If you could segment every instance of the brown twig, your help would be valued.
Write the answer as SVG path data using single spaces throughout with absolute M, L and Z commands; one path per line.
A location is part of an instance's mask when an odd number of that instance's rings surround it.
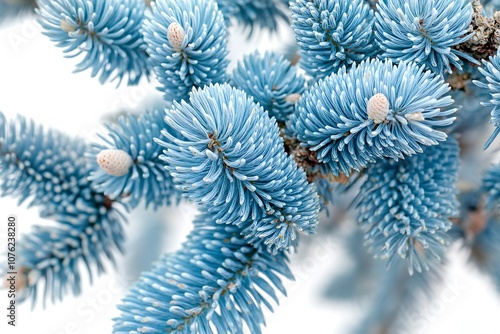
M 483 7 L 480 0 L 473 0 L 472 3 L 474 11 L 472 21 L 469 27 L 469 32 L 473 32 L 474 34 L 468 41 L 457 46 L 455 48 L 460 51 L 468 54 L 478 60 L 484 59 L 488 59 L 489 56 L 495 55 L 500 45 L 500 11 L 495 12 L 492 18 L 483 15 Z

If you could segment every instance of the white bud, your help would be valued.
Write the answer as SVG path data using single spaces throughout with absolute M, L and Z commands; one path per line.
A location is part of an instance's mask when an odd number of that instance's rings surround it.
M 380 93 L 378 93 L 370 98 L 367 105 L 367 110 L 368 116 L 375 124 L 379 124 L 385 121 L 387 116 L 389 113 L 389 102 L 386 96 Z
M 107 149 L 100 152 L 97 156 L 97 162 L 100 167 L 107 173 L 114 176 L 122 176 L 128 173 L 129 170 L 133 163 L 132 157 L 126 152 L 122 150 L 118 149 Z
M 74 26 L 70 23 L 63 19 L 60 22 L 61 29 L 66 32 L 72 32 L 76 31 L 76 27 Z
M 420 112 L 416 112 L 414 113 L 406 114 L 405 117 L 408 121 L 423 121 L 424 119 L 424 115 Z
M 170 43 L 174 50 L 179 51 L 182 49 L 183 42 L 185 35 L 186 35 L 184 30 L 180 24 L 176 22 L 174 22 L 170 24 L 168 28 L 168 32 L 167 36 Z
M 285 101 L 289 103 L 294 104 L 301 98 L 301 94 L 295 93 L 294 93 L 285 97 Z

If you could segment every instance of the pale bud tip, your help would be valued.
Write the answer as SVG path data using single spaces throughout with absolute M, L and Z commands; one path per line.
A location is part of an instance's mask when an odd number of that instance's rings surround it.
M 408 121 L 423 121 L 424 119 L 424 115 L 420 112 L 416 112 L 414 113 L 406 114 L 405 117 Z
M 293 104 L 294 104 L 300 100 L 301 96 L 301 94 L 295 93 L 289 95 L 285 97 L 286 102 Z
M 63 19 L 62 19 L 60 23 L 61 29 L 66 32 L 72 32 L 76 31 L 76 27 L 70 23 Z
M 369 119 L 373 120 L 374 124 L 379 124 L 385 121 L 389 113 L 390 108 L 388 99 L 384 94 L 378 93 L 370 98 L 367 105 L 367 111 Z
M 99 166 L 108 174 L 115 176 L 122 176 L 128 173 L 130 168 L 133 163 L 132 157 L 126 152 L 122 150 L 118 149 L 107 149 L 102 151 L 98 154 L 96 159 Z
M 174 22 L 169 25 L 168 30 L 167 36 L 170 43 L 172 47 L 173 48 L 177 51 L 183 50 L 182 49 L 182 47 L 185 35 L 186 35 L 184 30 L 180 24 L 176 22 Z

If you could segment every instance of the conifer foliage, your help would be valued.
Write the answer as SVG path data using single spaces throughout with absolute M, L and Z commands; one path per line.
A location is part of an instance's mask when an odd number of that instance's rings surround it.
M 127 214 L 142 204 L 152 210 L 188 201 L 198 206 L 194 227 L 178 251 L 159 257 L 123 298 L 113 328 L 113 333 L 263 333 L 265 309 L 272 311 L 293 275 L 289 267 L 289 253 L 299 251 L 304 240 L 313 240 L 321 225 L 334 221 L 324 234 L 356 217 L 346 248 L 357 265 L 333 281 L 332 294 L 343 298 L 374 294 L 373 304 L 358 331 L 397 332 L 405 312 L 415 309 L 414 299 L 422 302 L 442 279 L 449 245 L 460 241 L 470 252 L 470 259 L 500 287 L 499 166 L 488 167 L 491 149 L 486 153 L 475 146 L 486 128 L 489 111 L 494 129 L 484 148 L 492 146 L 500 130 L 500 56 L 498 52 L 499 12 L 487 17 L 500 2 L 470 0 L 256 0 L 63 0 L 13 1 L 0 0 L 0 25 L 20 17 L 20 13 L 33 11 L 43 33 L 68 57 L 77 57 L 76 71 L 86 71 L 103 83 L 135 85 L 151 80 L 163 97 L 163 107 L 122 116 L 89 141 L 42 127 L 22 116 L 10 119 L 0 112 L 0 196 L 10 196 L 39 209 L 40 216 L 55 221 L 52 226 L 37 226 L 19 241 L 21 300 L 61 301 L 68 294 L 81 294 L 82 274 L 92 278 L 124 251 Z M 297 43 L 285 50 L 250 50 L 239 62 L 231 59 L 229 37 L 239 29 L 248 38 L 261 34 L 281 34 L 283 25 L 289 25 Z M 474 185 L 465 174 L 479 175 L 484 169 L 484 177 Z M 380 271 L 378 259 L 386 260 Z M 481 153 L 483 165 L 476 164 Z M 367 282 L 366 271 L 373 282 Z

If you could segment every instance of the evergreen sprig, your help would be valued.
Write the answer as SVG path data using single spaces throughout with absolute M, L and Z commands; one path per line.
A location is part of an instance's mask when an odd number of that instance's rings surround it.
M 202 87 L 211 83 L 224 83 L 227 79 L 226 69 L 229 63 L 227 57 L 227 33 L 222 12 L 218 10 L 217 3 L 212 0 L 188 0 L 184 1 L 168 0 L 158 0 L 151 3 L 151 10 L 147 13 L 143 28 L 145 41 L 148 47 L 147 51 L 156 76 L 161 85 L 160 89 L 167 101 L 187 99 L 192 87 Z
M 151 271 L 145 272 L 119 306 L 122 313 L 115 321 L 113 332 L 117 334 L 134 333 L 229 333 L 243 333 L 246 325 L 252 333 L 261 333 L 261 327 L 264 323 L 263 308 L 273 309 L 270 301 L 279 302 L 276 290 L 286 294 L 281 278 L 294 279 L 287 265 L 287 256 L 282 251 L 277 255 L 273 255 L 267 251 L 267 246 L 249 244 L 242 235 L 242 229 L 236 226 L 217 224 L 211 215 L 202 215 L 195 220 L 194 227 L 180 251 L 165 256 L 154 265 Z
M 41 216 L 58 222 L 55 226 L 36 226 L 32 232 L 21 239 L 17 248 L 19 256 L 19 300 L 32 299 L 34 304 L 41 289 L 43 294 L 43 303 L 50 296 L 52 301 L 61 300 L 69 290 L 78 295 L 81 289 L 81 275 L 82 266 L 86 267 L 91 281 L 95 272 L 102 273 L 105 268 L 104 258 L 114 263 L 114 250 L 123 251 L 124 238 L 122 226 L 125 219 L 119 209 L 119 204 L 112 201 L 101 193 L 93 191 L 87 177 L 90 171 L 85 158 L 86 144 L 80 139 L 74 139 L 53 130 L 45 130 L 33 122 L 20 116 L 10 122 L 0 112 L 0 171 L 2 195 L 18 196 L 21 202 L 30 198 L 30 205 L 40 207 Z
M 319 218 L 319 199 L 314 187 L 307 183 L 305 172 L 299 168 L 290 156 L 286 154 L 276 121 L 268 117 L 267 113 L 242 91 L 226 85 L 213 85 L 192 92 L 189 105 L 185 100 L 180 103 L 175 102 L 172 109 L 167 111 L 166 123 L 182 135 L 177 138 L 164 130 L 163 134 L 169 142 L 157 141 L 166 148 L 163 158 L 178 188 L 182 190 L 186 197 L 214 213 L 214 218 L 219 223 L 243 226 L 247 237 L 257 240 L 263 238 L 268 246 L 276 250 L 287 248 L 295 244 L 298 232 L 313 233 Z
M 268 112 L 270 117 L 275 117 L 278 122 L 284 123 L 295 110 L 295 104 L 305 90 L 305 79 L 292 64 L 281 55 L 270 52 L 260 55 L 258 51 L 245 57 L 233 72 L 232 81 L 235 87 L 244 91 L 263 107 Z
M 374 14 L 367 3 L 363 0 L 344 1 L 340 0 L 299 0 L 291 2 L 291 8 L 292 27 L 295 33 L 301 56 L 300 65 L 309 75 L 317 79 L 323 78 L 338 71 L 343 66 L 350 66 L 354 63 L 358 63 L 375 55 L 377 51 L 377 46 L 375 42 L 373 32 Z
M 451 124 L 455 118 L 450 116 L 457 110 L 450 107 L 454 101 L 447 94 L 450 89 L 441 76 L 437 76 L 414 63 L 402 63 L 395 65 L 390 61 L 370 60 L 348 69 L 344 67 L 338 72 L 317 83 L 305 93 L 298 103 L 296 112 L 289 120 L 288 127 L 293 135 L 308 149 L 317 153 L 317 159 L 335 175 L 343 174 L 348 176 L 353 170 L 359 171 L 382 156 L 396 160 L 422 152 L 422 146 L 436 145 L 448 136 L 440 129 Z
M 483 66 L 478 69 L 483 74 L 485 81 L 484 82 L 479 80 L 473 81 L 476 85 L 484 90 L 488 91 L 491 97 L 490 101 L 482 101 L 483 105 L 487 107 L 492 107 L 490 124 L 494 124 L 495 128 L 492 134 L 484 145 L 484 149 L 487 149 L 493 142 L 500 132 L 500 101 L 499 97 L 500 89 L 500 55 L 491 56 L 488 61 L 483 60 Z
M 365 243 L 375 256 L 389 261 L 388 266 L 398 257 L 406 260 L 410 275 L 415 271 L 428 270 L 435 260 L 440 261 L 445 249 L 451 240 L 446 232 L 451 228 L 450 218 L 457 216 L 458 208 L 456 184 L 458 169 L 458 143 L 452 137 L 444 143 L 426 148 L 423 153 L 397 162 L 390 159 L 384 159 L 369 168 L 365 171 L 367 178 L 359 192 L 357 205 L 358 209 L 358 222 L 365 233 Z
M 119 306 L 121 313 L 114 323 L 114 333 L 262 333 L 265 308 L 272 310 L 280 292 L 285 294 L 283 278 L 293 279 L 288 266 L 288 251 L 297 250 L 299 234 L 315 234 L 322 210 L 332 214 L 334 222 L 321 230 L 331 234 L 347 217 L 347 205 L 356 215 L 359 229 L 351 235 L 345 247 L 357 264 L 339 276 L 332 291 L 338 298 L 376 295 L 358 332 L 397 332 L 409 329 L 406 314 L 424 303 L 441 277 L 448 243 L 461 238 L 473 262 L 498 283 L 500 170 L 496 165 L 488 170 L 480 187 L 479 161 L 487 160 L 471 153 L 491 108 L 491 122 L 496 128 L 486 144 L 488 148 L 499 132 L 500 61 L 497 54 L 481 64 L 475 61 L 498 48 L 499 14 L 490 11 L 499 1 L 485 1 L 485 13 L 479 0 L 291 0 L 155 0 L 39 0 L 36 12 L 43 31 L 68 56 L 80 59 L 75 71 L 87 70 L 101 81 L 134 84 L 154 74 L 168 109 L 121 116 L 92 143 L 44 128 L 21 116 L 10 121 L 0 112 L 0 196 L 11 196 L 39 209 L 41 216 L 55 221 L 51 226 L 37 226 L 19 241 L 18 299 L 60 300 L 69 292 L 80 294 L 85 271 L 92 281 L 124 249 L 123 208 L 170 206 L 182 196 L 198 205 L 199 213 L 187 240 L 177 252 L 163 256 L 141 277 Z M 282 23 L 290 24 L 297 43 L 288 47 L 286 58 L 277 51 L 247 54 L 231 71 L 228 41 L 236 23 L 242 26 L 247 38 L 259 32 L 276 32 Z M 0 1 L 0 23 L 35 5 L 31 0 Z M 384 270 L 361 248 L 362 240 L 375 257 L 387 259 L 390 268 Z
M 124 78 L 128 78 L 128 85 L 136 85 L 142 77 L 148 77 L 149 69 L 145 45 L 140 31 L 146 7 L 144 0 L 57 0 L 53 1 L 45 0 L 39 0 L 37 13 L 45 34 L 59 47 L 63 48 L 67 57 L 78 57 L 82 58 L 76 68 L 77 72 L 90 69 L 92 77 L 98 76 L 101 83 L 118 80 L 118 85 Z
M 154 138 L 161 137 L 161 131 L 164 127 L 164 111 L 155 110 L 146 112 L 138 117 L 133 115 L 121 116 L 116 123 L 107 124 L 107 134 L 99 134 L 100 140 L 92 144 L 92 151 L 87 154 L 92 165 L 92 170 L 89 177 L 95 190 L 104 194 L 113 200 L 118 200 L 127 204 L 130 208 L 134 208 L 143 200 L 146 206 L 151 205 L 155 208 L 164 205 L 169 205 L 177 200 L 180 195 L 175 188 L 169 172 L 164 167 L 163 161 L 159 157 L 163 148 L 154 142 Z M 131 162 L 124 167 L 123 176 L 112 172 L 112 168 L 116 168 L 117 163 L 116 157 L 121 154 Z
M 375 35 L 378 43 L 383 52 L 379 56 L 384 59 L 390 59 L 395 62 L 406 61 L 412 61 L 425 66 L 441 75 L 443 71 L 452 72 L 452 67 L 462 70 L 462 59 L 475 63 L 478 62 L 471 56 L 457 50 L 454 47 L 465 42 L 471 38 L 473 34 L 468 30 L 472 20 L 473 9 L 470 0 L 457 0 L 453 1 L 441 0 L 414 1 L 398 0 L 380 0 L 377 5 L 375 29 Z

